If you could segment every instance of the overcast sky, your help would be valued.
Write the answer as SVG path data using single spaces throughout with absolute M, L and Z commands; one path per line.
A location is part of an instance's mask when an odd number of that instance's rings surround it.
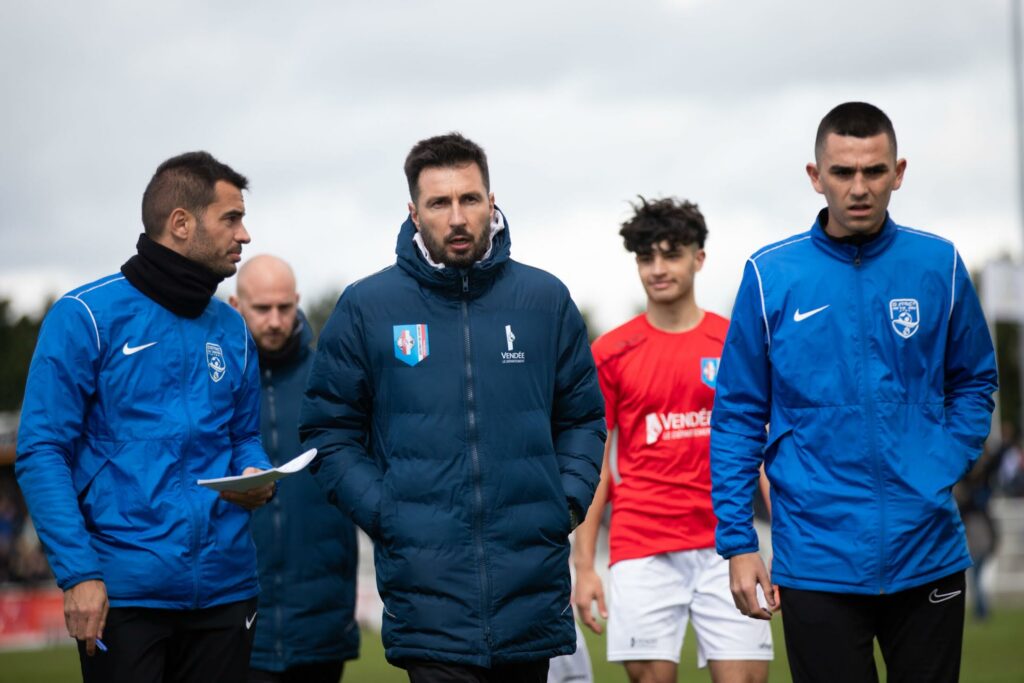
M 441 2 L 59 2 L 6 2 L 0 22 L 0 240 L 0 297 L 14 298 L 18 311 L 38 309 L 44 297 L 115 271 L 135 250 L 142 190 L 159 162 L 185 150 L 206 149 L 250 178 L 246 222 L 253 239 L 242 257 L 271 251 L 292 263 L 308 300 L 390 264 L 408 198 L 401 163 L 412 144 L 427 136 L 457 129 L 484 146 L 489 156 L 493 192 L 509 220 L 513 257 L 557 274 L 603 331 L 623 321 L 644 302 L 633 264 L 616 233 L 634 195 L 686 197 L 700 204 L 710 228 L 706 265 L 696 284 L 701 306 L 728 314 L 746 257 L 760 246 L 807 228 L 823 203 L 805 176 L 818 120 L 834 105 L 853 98 L 878 104 L 892 117 L 908 170 L 890 208 L 896 221 L 953 239 L 972 271 L 1000 254 L 1021 252 L 1010 41 L 1010 0 L 864 0 L 854 3 L 736 0 Z M 221 294 L 233 292 L 234 279 L 222 284 Z

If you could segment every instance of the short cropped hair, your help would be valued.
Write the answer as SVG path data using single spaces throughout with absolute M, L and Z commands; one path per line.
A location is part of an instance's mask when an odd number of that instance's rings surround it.
M 166 160 L 157 169 L 144 191 L 142 202 L 142 220 L 146 235 L 152 239 L 160 236 L 171 213 L 177 208 L 183 208 L 200 217 L 207 207 L 216 200 L 215 183 L 221 179 L 242 190 L 248 189 L 248 180 L 243 176 L 205 151 L 196 151 L 182 154 Z
M 666 241 L 672 250 L 682 245 L 695 245 L 702 250 L 708 233 L 704 218 L 697 205 L 688 201 L 668 197 L 649 201 L 639 194 L 639 203 L 633 204 L 634 214 L 630 219 L 623 223 L 619 233 L 623 238 L 626 250 L 639 255 L 646 255 L 652 253 L 656 246 Z
M 490 192 L 489 175 L 486 154 L 480 146 L 457 132 L 428 138 L 416 143 L 410 151 L 405 161 L 404 168 L 412 200 L 417 202 L 419 193 L 418 180 L 423 169 L 434 167 L 447 168 L 475 162 L 480 170 L 485 188 Z
M 819 157 L 823 150 L 827 136 L 832 133 L 842 136 L 865 138 L 884 133 L 889 137 L 894 157 L 897 151 L 896 135 L 891 120 L 881 109 L 868 103 L 860 102 L 847 102 L 834 107 L 821 121 L 817 131 L 815 143 L 815 154 Z

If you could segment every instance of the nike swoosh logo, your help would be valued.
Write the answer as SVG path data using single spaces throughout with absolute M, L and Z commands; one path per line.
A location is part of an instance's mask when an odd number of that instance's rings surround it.
M 245 625 L 247 630 L 249 630 L 254 622 L 257 614 L 258 610 L 251 615 L 253 616 L 245 618 Z
M 962 590 L 957 590 L 953 592 L 942 594 L 938 593 L 937 589 L 933 589 L 928 598 L 931 603 L 937 604 L 954 598 L 961 594 Z
M 794 313 L 793 318 L 794 322 L 800 322 L 823 311 L 831 305 L 827 305 L 802 313 L 800 312 L 799 307 Z
M 129 356 L 148 348 L 158 343 L 159 342 L 153 342 L 131 348 L 127 342 L 123 347 L 122 350 L 123 355 Z

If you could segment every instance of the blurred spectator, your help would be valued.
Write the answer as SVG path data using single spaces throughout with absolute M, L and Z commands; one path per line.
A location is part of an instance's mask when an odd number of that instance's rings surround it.
M 33 525 L 28 516 L 24 501 L 16 484 L 13 469 L 10 465 L 0 465 L 0 584 L 12 582 L 17 583 L 25 583 L 51 580 L 52 576 Z
M 999 452 L 994 453 L 986 447 L 979 459 L 967 475 L 955 486 L 953 491 L 965 528 L 969 552 L 974 565 L 970 573 L 970 583 L 973 600 L 974 616 L 979 620 L 985 620 L 988 616 L 988 600 L 982 585 L 981 576 L 988 559 L 994 556 L 998 543 L 998 529 L 990 513 L 989 504 L 994 489 L 993 485 L 1000 463 Z
M 1024 452 L 1021 448 L 1019 430 L 1016 425 L 1005 420 L 1002 424 L 1001 437 L 1001 442 L 997 450 L 993 467 L 998 469 L 998 482 L 999 490 L 1009 496 L 1019 497 L 1024 495 Z

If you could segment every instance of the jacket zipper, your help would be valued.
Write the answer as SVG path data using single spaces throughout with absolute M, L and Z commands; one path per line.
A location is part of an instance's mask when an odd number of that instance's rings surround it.
M 187 434 L 182 451 L 180 460 L 181 466 L 181 479 L 180 483 L 189 508 L 192 520 L 193 596 L 193 609 L 197 609 L 199 605 L 200 579 L 200 518 L 191 495 L 188 493 L 190 489 L 186 462 L 193 436 L 193 422 L 191 413 L 189 409 L 189 387 L 188 380 L 189 362 L 188 345 L 181 319 L 177 320 L 179 333 L 182 341 L 182 373 L 181 378 L 183 409 L 187 424 Z
M 862 342 L 860 346 L 861 365 L 860 388 L 867 414 L 868 449 L 870 449 L 874 472 L 876 493 L 879 505 L 878 553 L 877 581 L 879 594 L 884 594 L 884 587 L 886 508 L 885 490 L 882 484 L 882 470 L 881 456 L 877 444 L 877 414 L 867 376 L 869 371 L 868 346 L 869 337 L 865 333 L 863 282 L 861 263 L 861 249 L 858 248 L 853 262 L 857 285 L 857 310 L 859 331 Z
M 475 396 L 474 391 L 468 304 L 469 286 L 469 275 L 465 272 L 462 276 L 462 310 L 465 364 L 467 420 L 470 453 L 473 471 L 474 509 L 474 538 L 477 555 L 481 589 L 481 614 L 483 625 L 484 639 L 489 650 L 491 646 L 491 639 L 488 608 L 489 602 L 489 584 L 486 567 L 486 560 L 483 539 L 483 502 L 480 459 L 478 450 Z
M 265 395 L 267 400 L 270 428 L 270 450 L 275 453 L 279 447 L 279 438 L 277 426 L 276 400 L 272 369 L 268 368 L 264 370 L 265 386 Z M 283 642 L 282 638 L 283 624 L 283 616 L 279 596 L 281 578 L 279 571 L 274 571 L 274 579 L 273 594 L 277 596 L 272 616 L 274 627 L 273 633 L 274 651 L 279 662 L 283 660 Z M 277 553 L 282 548 L 280 498 L 275 496 L 270 510 L 273 533 L 273 547 Z

